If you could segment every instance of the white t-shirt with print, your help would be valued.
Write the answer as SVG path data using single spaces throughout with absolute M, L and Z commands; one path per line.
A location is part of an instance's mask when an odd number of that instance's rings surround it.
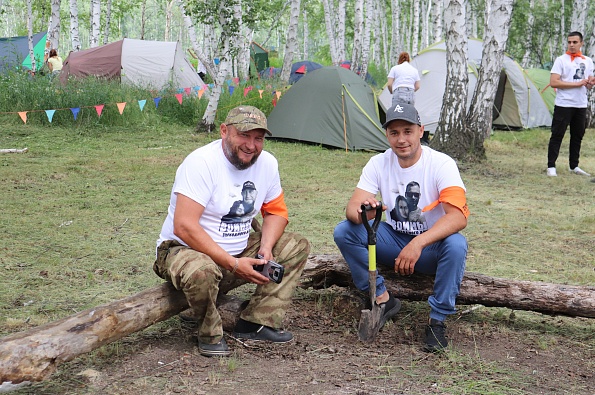
M 415 82 L 420 81 L 419 71 L 408 62 L 404 62 L 400 64 L 391 68 L 388 75 L 388 78 L 393 78 L 394 80 L 392 86 L 393 92 L 399 87 L 405 87 L 409 88 L 414 89 Z
M 252 219 L 258 214 L 263 203 L 268 203 L 282 194 L 277 160 L 269 153 L 263 150 L 256 162 L 246 170 L 238 170 L 228 161 L 223 152 L 222 140 L 217 140 L 190 153 L 178 168 L 170 197 L 168 213 L 162 227 L 157 246 L 166 240 L 176 240 L 185 246 L 185 243 L 173 234 L 173 221 L 178 192 L 205 207 L 199 223 L 216 243 L 231 255 L 236 255 L 245 249 L 251 228 Z M 247 182 L 252 184 L 247 188 L 243 188 Z
M 592 59 L 586 56 L 583 58 L 577 57 L 571 62 L 571 58 L 569 54 L 564 54 L 556 59 L 552 68 L 551 73 L 560 75 L 560 80 L 564 82 L 576 82 L 587 78 L 594 75 L 594 65 Z M 588 103 L 587 94 L 587 88 L 584 86 L 579 87 L 562 89 L 560 88 L 556 89 L 555 105 L 561 107 L 586 108 Z
M 390 149 L 371 158 L 364 168 L 357 186 L 361 189 L 374 194 L 380 193 L 382 201 L 387 207 L 385 213 L 386 221 L 398 232 L 414 235 L 421 234 L 433 226 L 440 217 L 444 216 L 445 212 L 441 204 L 429 211 L 419 214 L 420 210 L 439 198 L 440 191 L 448 187 L 457 186 L 465 189 L 456 162 L 446 154 L 436 151 L 426 146 L 421 146 L 422 154 L 417 163 L 410 167 L 404 169 L 399 165 L 397 156 Z M 392 214 L 399 196 L 407 198 L 406 191 L 410 182 L 412 186 L 419 183 L 419 200 L 416 207 L 408 207 L 410 215 L 407 220 L 399 220 Z M 408 202 L 411 205 L 413 199 L 409 198 Z

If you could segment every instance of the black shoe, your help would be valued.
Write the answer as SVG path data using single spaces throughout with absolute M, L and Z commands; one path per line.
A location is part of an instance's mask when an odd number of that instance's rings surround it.
M 401 307 L 401 303 L 399 299 L 394 298 L 394 297 L 389 291 L 389 297 L 388 301 L 379 305 L 382 309 L 382 315 L 380 320 L 379 329 L 381 329 L 387 321 L 396 315 L 399 311 Z
M 289 332 L 274 329 L 263 325 L 258 330 L 251 332 L 247 333 L 243 333 L 233 332 L 233 336 L 239 339 L 244 340 L 252 340 L 267 341 L 275 343 L 285 343 L 290 341 L 293 339 L 293 335 Z
M 430 323 L 425 330 L 424 350 L 428 352 L 440 352 L 445 350 L 448 346 L 448 342 L 445 336 L 446 326 L 444 322 L 434 319 L 430 319 Z
M 199 338 L 199 342 L 198 340 L 199 353 L 204 356 L 210 357 L 217 356 L 227 356 L 231 354 L 231 352 L 228 347 L 225 340 L 222 338 L 218 343 L 214 344 L 210 344 L 201 342 Z

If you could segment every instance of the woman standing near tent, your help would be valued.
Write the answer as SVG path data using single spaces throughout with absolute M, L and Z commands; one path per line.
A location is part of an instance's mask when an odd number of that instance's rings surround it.
M 410 64 L 410 55 L 406 52 L 400 53 L 397 66 L 392 67 L 388 75 L 388 79 L 387 83 L 389 92 L 392 94 L 392 107 L 398 102 L 414 105 L 414 92 L 420 88 L 420 78 L 418 70 Z
M 57 74 L 62 70 L 63 64 L 62 58 L 57 54 L 57 50 L 55 49 L 51 49 L 50 54 L 49 52 L 48 64 L 50 71 L 53 74 Z

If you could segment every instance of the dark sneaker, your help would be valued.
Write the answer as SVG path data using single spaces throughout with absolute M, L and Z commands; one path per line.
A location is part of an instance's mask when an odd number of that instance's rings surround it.
M 199 342 L 198 340 L 199 353 L 204 356 L 210 357 L 217 356 L 227 356 L 231 354 L 231 353 L 227 345 L 225 340 L 222 338 L 218 343 L 214 344 L 210 344 L 201 342 L 199 338 Z
M 441 321 L 434 319 L 430 319 L 429 325 L 426 327 L 425 331 L 424 350 L 428 352 L 440 352 L 445 350 L 448 346 L 448 342 L 445 336 L 446 329 L 446 325 Z
M 379 329 L 381 329 L 387 321 L 396 315 L 399 311 L 401 307 L 401 303 L 399 299 L 394 298 L 394 297 L 389 291 L 389 300 L 386 302 L 379 305 L 382 309 L 382 315 L 380 320 Z
M 239 333 L 234 331 L 233 336 L 239 339 L 244 340 L 250 340 L 267 341 L 275 343 L 285 343 L 290 341 L 293 339 L 293 335 L 289 332 L 274 329 L 263 325 L 257 330 L 253 332 L 245 333 Z

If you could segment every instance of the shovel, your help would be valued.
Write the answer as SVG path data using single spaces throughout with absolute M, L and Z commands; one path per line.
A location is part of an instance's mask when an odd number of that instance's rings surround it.
M 376 232 L 380 223 L 382 214 L 382 204 L 379 200 L 375 209 L 369 205 L 361 205 L 361 217 L 368 234 L 369 270 L 369 294 L 371 306 L 371 310 L 362 310 L 358 327 L 358 334 L 360 341 L 369 342 L 374 340 L 380 328 L 380 323 L 382 315 L 382 308 L 376 304 L 376 281 L 377 277 L 376 264 Z M 376 216 L 371 227 L 367 218 L 367 212 L 376 209 Z

